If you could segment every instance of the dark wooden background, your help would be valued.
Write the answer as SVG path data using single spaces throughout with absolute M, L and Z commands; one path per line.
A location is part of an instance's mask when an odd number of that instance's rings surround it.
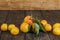
M 57 22 L 60 22 L 60 11 L 54 11 L 50 10 L 52 11 L 0 11 L 0 25 L 3 23 L 8 23 L 9 24 L 14 23 L 18 28 L 23 21 L 23 19 L 26 15 L 30 15 L 33 14 L 31 15 L 36 16 L 41 19 L 45 19 L 51 24 L 53 24 Z M 53 32 L 49 32 L 48 34 L 42 32 L 41 31 L 37 37 L 35 34 L 31 33 L 23 33 L 20 31 L 19 35 L 15 36 L 11 35 L 8 31 L 6 32 L 4 32 L 0 31 L 0 40 L 60 40 L 60 36 L 56 36 L 51 33 Z

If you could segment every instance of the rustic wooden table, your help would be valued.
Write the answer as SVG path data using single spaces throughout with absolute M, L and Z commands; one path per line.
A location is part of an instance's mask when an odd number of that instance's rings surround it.
M 56 22 L 60 22 L 60 11 L 0 11 L 0 25 L 3 23 L 9 23 L 7 24 L 14 23 L 18 28 L 19 26 L 22 22 L 24 17 L 27 15 L 31 15 L 31 14 L 38 17 L 38 18 L 42 19 L 46 19 L 50 24 L 54 24 Z M 6 32 L 4 32 L 0 31 L 0 40 L 60 40 L 60 36 L 56 36 L 51 33 L 53 32 L 51 32 L 47 34 L 42 32 L 41 31 L 37 37 L 35 34 L 31 33 L 25 33 L 27 34 L 20 32 L 20 34 L 16 36 L 11 35 L 8 31 Z

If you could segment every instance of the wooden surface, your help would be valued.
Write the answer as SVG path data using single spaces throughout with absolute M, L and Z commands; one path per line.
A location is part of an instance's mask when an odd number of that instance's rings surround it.
M 0 10 L 60 10 L 60 0 L 0 0 Z
M 46 19 L 51 25 L 55 23 L 56 22 L 60 22 L 60 11 L 0 11 L 0 25 L 3 23 L 8 23 L 9 24 L 14 23 L 19 29 L 20 24 L 22 23 L 23 19 L 26 15 L 30 15 L 33 14 L 31 15 L 36 16 L 41 19 Z M 0 31 L 0 40 L 60 40 L 60 36 L 56 36 L 52 34 L 52 32 L 47 33 L 49 34 L 41 32 L 40 32 L 38 36 L 37 36 L 33 33 L 28 32 L 30 33 L 23 33 L 20 31 L 19 35 L 15 36 L 12 35 L 8 32 L 10 31 L 4 32 Z

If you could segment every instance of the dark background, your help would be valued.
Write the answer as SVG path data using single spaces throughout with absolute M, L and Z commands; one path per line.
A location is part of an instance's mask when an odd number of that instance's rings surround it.
M 0 25 L 3 23 L 8 23 L 9 24 L 13 23 L 14 24 L 18 27 L 19 27 L 21 23 L 22 23 L 25 16 L 27 15 L 31 15 L 32 13 L 33 16 L 37 16 L 38 18 L 42 20 L 43 19 L 45 19 L 52 25 L 57 22 L 60 22 L 60 11 L 52 11 L 54 10 L 47 11 L 49 10 L 43 11 L 44 10 L 36 11 L 26 11 L 22 10 L 24 11 L 0 11 Z M 28 32 L 30 33 L 23 33 L 20 31 L 19 35 L 15 36 L 11 35 L 8 31 L 6 32 L 4 32 L 0 31 L 0 40 L 60 40 L 60 36 L 56 36 L 52 34 L 54 33 L 50 32 L 48 34 L 46 33 L 40 32 L 38 36 L 35 35 L 35 34 Z

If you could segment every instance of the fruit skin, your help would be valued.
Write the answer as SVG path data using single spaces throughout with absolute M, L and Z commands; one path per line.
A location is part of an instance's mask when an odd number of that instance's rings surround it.
M 46 20 L 41 20 L 41 22 L 44 26 L 48 23 L 47 22 Z
M 39 28 L 40 29 L 38 24 L 37 23 L 33 23 L 32 27 L 34 34 L 35 32 L 38 36 L 39 32 Z
M 24 22 L 24 23 L 21 24 L 20 29 L 21 31 L 25 33 L 29 31 L 29 24 L 28 24 Z
M 31 20 L 32 18 L 32 16 L 27 16 L 24 18 L 24 22 L 26 20 Z
M 26 20 L 23 22 L 25 22 L 29 24 L 33 24 L 32 20 Z
M 51 31 L 52 30 L 52 26 L 50 24 L 46 24 L 44 28 L 45 28 L 46 31 Z
M 19 29 L 17 27 L 12 29 L 11 28 L 10 33 L 13 35 L 18 35 L 19 33 Z
M 60 28 L 57 28 L 53 29 L 53 34 L 56 35 L 60 35 Z
M 7 26 L 9 26 L 5 23 L 4 22 L 1 26 L 1 30 L 3 31 L 7 31 Z
M 32 16 L 27 16 L 24 18 L 24 22 L 29 23 L 27 24 L 32 24 L 33 23 L 32 18 Z
M 8 27 L 8 29 L 9 31 L 17 26 L 13 25 L 15 24 L 10 24 Z
M 56 28 L 60 28 L 60 23 L 56 23 L 53 25 L 53 29 Z

